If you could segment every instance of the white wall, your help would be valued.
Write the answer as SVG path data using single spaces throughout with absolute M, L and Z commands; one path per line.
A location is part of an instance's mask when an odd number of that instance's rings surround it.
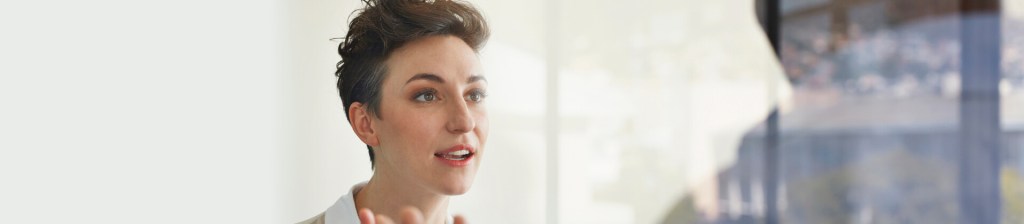
M 276 198 L 281 168 L 277 160 L 284 133 L 280 127 L 282 121 L 281 53 L 281 13 L 275 1 L 101 1 L 3 1 L 0 5 L 0 134 L 0 212 L 0 223 L 257 223 L 278 218 Z

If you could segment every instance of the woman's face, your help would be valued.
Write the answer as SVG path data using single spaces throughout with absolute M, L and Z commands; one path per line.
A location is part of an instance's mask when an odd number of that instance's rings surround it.
M 432 36 L 413 41 L 394 51 L 385 63 L 387 67 L 387 75 L 381 89 L 380 119 L 374 116 L 371 125 L 377 134 L 380 146 L 375 148 L 377 172 L 387 173 L 388 178 L 394 178 L 445 195 L 457 195 L 465 193 L 471 185 L 480 162 L 488 131 L 488 122 L 484 99 L 486 94 L 487 82 L 482 76 L 480 62 L 475 52 L 462 40 L 453 36 Z

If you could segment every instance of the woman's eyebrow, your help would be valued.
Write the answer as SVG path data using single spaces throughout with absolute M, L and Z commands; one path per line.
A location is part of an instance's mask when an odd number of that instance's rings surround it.
M 415 75 L 406 82 L 406 84 L 413 82 L 411 81 L 420 80 L 426 80 L 436 82 L 442 84 L 446 82 L 441 77 L 434 74 L 426 73 L 421 73 Z
M 443 84 L 446 81 L 442 78 L 434 74 L 426 73 L 421 73 L 415 75 L 408 80 L 407 80 L 406 84 L 410 83 L 417 80 L 426 80 Z M 479 81 L 483 81 L 485 82 L 488 80 L 484 76 L 480 75 L 474 75 L 467 78 L 467 83 L 471 83 Z
M 483 81 L 486 82 L 487 80 L 484 76 L 480 75 L 472 75 L 474 76 L 470 76 L 467 80 L 467 83 L 471 83 L 479 81 Z

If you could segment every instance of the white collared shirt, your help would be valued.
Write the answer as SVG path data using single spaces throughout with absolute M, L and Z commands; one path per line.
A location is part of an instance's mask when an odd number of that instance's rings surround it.
M 360 224 L 360 222 L 354 200 L 354 195 L 366 185 L 366 182 L 362 182 L 353 186 L 348 194 L 345 195 L 340 198 L 330 207 L 325 212 L 325 224 Z
M 325 224 L 360 224 L 360 222 L 354 200 L 354 195 L 358 193 L 366 184 L 368 182 L 362 182 L 353 186 L 348 194 L 345 195 L 338 199 L 324 214 L 324 220 Z M 447 218 L 445 223 L 449 224 L 453 224 L 453 218 L 449 215 Z

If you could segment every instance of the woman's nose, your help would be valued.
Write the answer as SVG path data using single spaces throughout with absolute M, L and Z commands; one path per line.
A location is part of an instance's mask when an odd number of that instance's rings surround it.
M 467 103 L 463 100 L 455 100 L 450 106 L 447 124 L 446 123 L 446 128 L 450 133 L 460 134 L 472 131 L 475 127 L 475 120 L 471 111 Z

